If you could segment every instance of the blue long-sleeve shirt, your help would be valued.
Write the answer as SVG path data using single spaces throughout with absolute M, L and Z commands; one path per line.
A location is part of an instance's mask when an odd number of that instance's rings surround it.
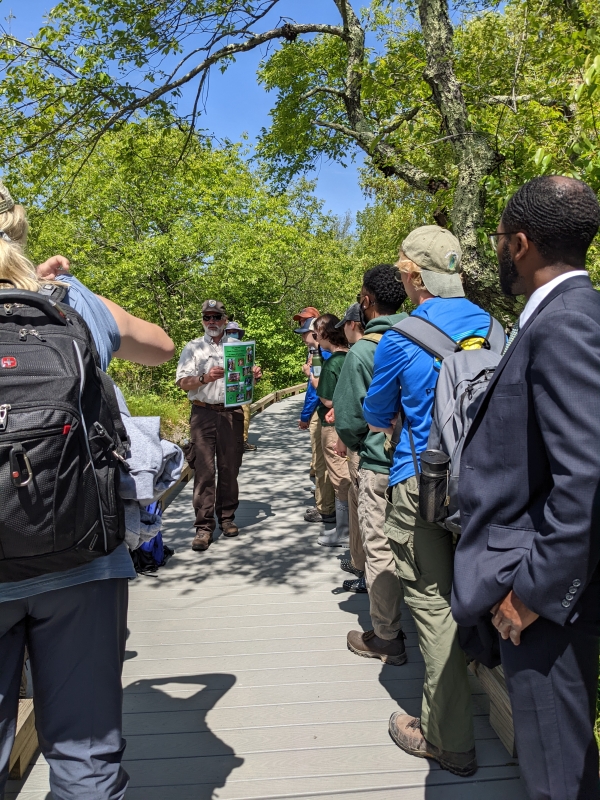
M 316 390 L 312 385 L 309 379 L 303 407 L 300 417 L 302 422 L 309 422 L 312 416 L 320 402 L 319 398 L 317 395 Z M 327 351 L 323 350 L 321 354 L 324 360 L 326 360 L 332 355 Z M 312 366 L 311 368 L 311 375 L 312 373 Z
M 373 380 L 363 403 L 364 417 L 367 423 L 380 428 L 388 428 L 402 405 L 406 417 L 400 440 L 395 452 L 393 464 L 390 473 L 390 487 L 415 475 L 415 471 L 408 432 L 408 422 L 412 430 L 416 453 L 420 455 L 426 448 L 432 421 L 432 411 L 440 364 L 432 355 L 391 328 L 382 338 L 375 352 Z M 490 321 L 489 314 L 465 298 L 443 298 L 435 297 L 423 303 L 412 314 L 427 319 L 456 341 L 474 335 L 486 336 Z

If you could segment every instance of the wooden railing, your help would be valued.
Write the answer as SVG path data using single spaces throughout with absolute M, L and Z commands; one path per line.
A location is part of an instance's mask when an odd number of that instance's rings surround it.
M 265 396 L 258 401 L 250 405 L 251 416 L 253 417 L 261 412 L 266 408 L 287 397 L 300 394 L 306 390 L 306 383 L 302 383 L 273 392 Z M 186 483 L 192 478 L 194 473 L 190 466 L 186 462 L 179 481 L 175 484 L 163 495 L 161 499 L 163 511 L 170 505 Z
M 254 416 L 273 404 L 289 396 L 298 395 L 306 390 L 306 383 L 302 383 L 285 389 L 273 392 L 265 396 L 258 401 L 250 405 L 251 416 Z

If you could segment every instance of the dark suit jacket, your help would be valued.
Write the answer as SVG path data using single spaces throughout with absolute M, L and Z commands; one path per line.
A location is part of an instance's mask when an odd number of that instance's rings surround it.
M 528 320 L 498 366 L 468 434 L 462 456 L 459 489 L 462 534 L 456 552 L 452 609 L 455 620 L 464 625 L 473 625 L 512 589 L 525 605 L 542 616 L 561 625 L 577 618 L 597 593 L 600 542 L 600 296 L 586 276 L 574 276 L 555 287 Z

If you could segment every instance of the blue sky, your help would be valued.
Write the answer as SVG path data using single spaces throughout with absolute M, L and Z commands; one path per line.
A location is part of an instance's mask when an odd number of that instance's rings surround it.
M 269 112 L 274 98 L 257 85 L 256 68 L 264 52 L 255 51 L 238 57 L 238 61 L 223 74 L 216 70 L 211 72 L 210 87 L 205 110 L 198 125 L 220 138 L 239 141 L 245 132 L 252 144 L 261 128 L 269 125 Z M 341 215 L 349 211 L 354 214 L 367 204 L 359 187 L 358 178 L 359 161 L 346 167 L 323 160 L 316 171 L 307 177 L 317 180 L 316 194 L 325 201 L 325 208 Z M 29 36 L 41 26 L 44 14 L 55 4 L 50 0 L 0 0 L 0 15 L 4 26 L 8 27 L 7 19 L 12 12 L 13 17 L 10 21 L 11 32 L 20 38 Z M 281 16 L 299 22 L 340 23 L 333 0 L 281 0 L 275 13 L 266 18 L 263 30 L 275 26 Z M 191 88 L 180 101 L 183 111 L 190 111 L 193 101 Z

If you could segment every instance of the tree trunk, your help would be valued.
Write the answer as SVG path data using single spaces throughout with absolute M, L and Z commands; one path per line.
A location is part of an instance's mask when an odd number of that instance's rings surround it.
M 484 225 L 484 204 L 483 181 L 493 168 L 496 156 L 483 133 L 472 130 L 468 118 L 468 112 L 459 82 L 454 71 L 453 58 L 453 30 L 449 17 L 447 0 L 419 0 L 419 14 L 428 63 L 423 76 L 432 89 L 434 101 L 441 115 L 444 135 L 448 137 L 455 154 L 458 176 L 450 215 L 453 231 L 460 241 L 463 252 L 463 265 L 467 296 L 481 306 L 505 318 L 513 314 L 514 300 L 499 293 L 497 267 L 491 252 L 487 252 L 486 245 L 478 241 L 478 230 Z

